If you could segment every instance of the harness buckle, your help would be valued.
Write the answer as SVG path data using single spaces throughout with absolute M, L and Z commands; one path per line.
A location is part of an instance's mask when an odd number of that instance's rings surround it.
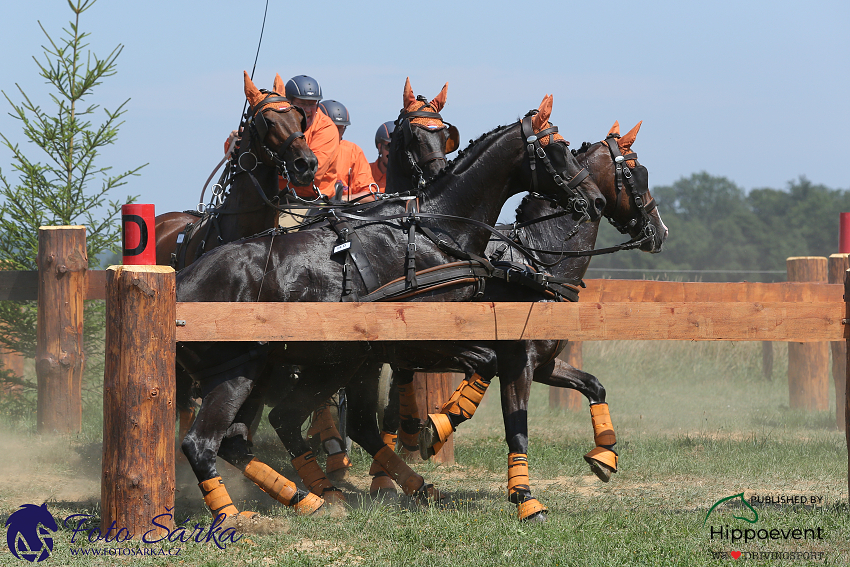
M 536 153 L 539 158 L 542 159 L 546 158 L 546 154 L 545 151 L 542 146 L 538 146 L 536 149 Z
M 415 254 L 416 250 L 416 243 L 412 242 L 407 244 L 407 250 L 408 254 Z

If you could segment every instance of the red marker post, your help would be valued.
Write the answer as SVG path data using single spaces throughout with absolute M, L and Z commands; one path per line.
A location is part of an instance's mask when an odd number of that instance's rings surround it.
M 850 253 L 850 212 L 842 212 L 840 215 L 839 247 L 839 253 Z
M 122 206 L 123 265 L 156 265 L 154 204 L 127 204 Z

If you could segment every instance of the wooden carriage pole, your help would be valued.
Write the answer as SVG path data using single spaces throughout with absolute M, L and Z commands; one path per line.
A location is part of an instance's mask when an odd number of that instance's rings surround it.
M 565 409 L 575 411 L 580 411 L 583 407 L 583 396 L 576 390 L 562 388 L 550 386 L 549 391 L 549 406 L 553 409 Z M 575 368 L 581 370 L 583 365 L 582 341 L 569 341 L 566 347 L 558 357 L 563 360 Z
M 82 226 L 47 226 L 39 228 L 37 263 L 39 272 L 38 281 L 37 344 L 36 350 L 37 398 L 37 432 L 42 433 L 69 433 L 81 431 L 82 419 L 81 385 L 84 366 L 83 333 L 83 311 L 88 263 L 86 248 L 86 229 Z
M 154 527 L 151 523 L 152 518 L 174 508 L 175 486 L 175 444 L 174 423 L 175 417 L 176 287 L 174 269 L 164 266 L 112 266 L 107 270 L 106 329 L 106 351 L 104 385 L 104 418 L 101 499 L 103 527 L 108 527 L 113 522 L 139 537 Z M 167 525 L 162 518 L 157 522 Z
M 811 411 L 829 411 L 829 344 L 825 342 L 809 343 L 789 343 L 788 374 L 790 408 L 795 409 L 805 409 Z M 788 282 L 827 282 L 827 259 L 823 257 L 793 257 L 787 259 Z
M 846 385 L 846 345 L 844 341 L 834 341 L 830 343 L 832 358 L 832 375 L 835 389 L 836 409 L 836 425 L 841 432 L 845 429 L 846 405 L 844 400 Z M 850 254 L 846 253 L 832 254 L 828 260 L 828 280 L 830 284 L 843 284 L 847 269 L 850 269 Z

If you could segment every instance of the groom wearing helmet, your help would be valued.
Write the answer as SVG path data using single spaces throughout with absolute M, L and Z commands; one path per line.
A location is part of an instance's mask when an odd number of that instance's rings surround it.
M 336 125 L 328 116 L 318 110 L 318 104 L 322 97 L 322 91 L 317 81 L 306 75 L 300 75 L 292 78 L 283 86 L 279 75 L 275 77 L 274 90 L 280 94 L 281 90 L 292 104 L 305 112 L 306 120 L 305 141 L 318 160 L 318 167 L 314 179 L 314 184 L 324 195 L 333 196 L 336 177 L 335 165 L 339 151 L 339 135 Z M 293 187 L 297 195 L 307 199 L 313 199 L 317 196 L 311 187 Z M 285 189 L 287 181 L 281 178 L 281 188 Z
M 380 125 L 375 136 L 375 144 L 379 154 L 375 162 L 369 163 L 374 181 L 383 193 L 386 188 L 386 177 L 390 143 L 392 134 L 395 127 L 394 121 L 389 121 Z
M 369 164 L 362 149 L 351 141 L 342 139 L 345 131 L 350 122 L 350 116 L 345 106 L 340 102 L 333 100 L 326 100 L 319 103 L 319 110 L 331 118 L 339 131 L 340 143 L 339 151 L 335 167 L 338 181 L 344 186 L 343 190 L 348 200 L 362 196 L 370 191 L 370 186 L 374 184 Z

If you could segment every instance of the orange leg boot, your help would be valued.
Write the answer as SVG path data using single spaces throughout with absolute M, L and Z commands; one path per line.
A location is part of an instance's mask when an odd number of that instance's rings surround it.
M 324 504 L 324 500 L 315 494 L 298 490 L 294 483 L 274 470 L 266 464 L 261 462 L 254 458 L 248 464 L 242 473 L 272 497 L 286 506 L 291 507 L 298 515 L 309 515 L 314 513 Z
M 307 488 L 314 494 L 323 498 L 326 502 L 333 503 L 345 503 L 345 498 L 341 491 L 335 487 L 327 478 L 316 461 L 315 455 L 310 451 L 308 451 L 300 456 L 292 459 L 292 463 Z
M 345 445 L 332 417 L 328 406 L 325 405 L 315 411 L 313 423 L 310 430 L 319 436 L 322 445 L 328 455 L 326 466 L 327 477 L 335 481 L 345 480 L 348 476 L 348 469 L 352 467 L 352 463 L 345 450 Z
M 390 447 L 385 446 L 376 453 L 374 457 L 375 462 L 400 486 L 406 495 L 416 498 L 423 503 L 437 502 L 442 503 L 446 501 L 448 497 L 441 493 L 431 484 L 426 484 L 423 478 L 412 470 Z
M 510 453 L 508 457 L 508 488 L 509 500 L 517 506 L 519 520 L 544 521 L 548 509 L 531 495 L 528 472 L 528 460 L 526 454 Z
M 608 482 L 612 474 L 617 472 L 618 456 L 613 450 L 616 440 L 607 402 L 590 405 L 590 409 L 596 447 L 586 454 L 584 458 L 598 478 L 604 482 Z
M 469 419 L 473 416 L 485 393 L 491 383 L 474 374 L 470 378 L 464 379 L 447 402 L 443 405 L 438 414 L 429 414 L 428 419 L 419 436 L 419 443 L 420 455 L 425 461 L 439 451 L 459 424 Z
M 378 461 L 373 459 L 369 472 L 373 479 L 370 488 L 370 496 L 377 497 L 381 495 L 389 495 L 393 496 L 397 495 L 395 484 L 385 469 L 380 465 Z M 382 432 L 381 436 L 385 444 L 394 452 L 396 447 L 397 435 L 387 432 Z
M 241 515 L 248 518 L 252 517 L 257 514 L 253 512 L 244 511 L 240 513 L 233 504 L 220 476 L 198 483 L 205 500 L 205 502 L 215 518 L 223 514 L 225 517 L 233 515 Z

